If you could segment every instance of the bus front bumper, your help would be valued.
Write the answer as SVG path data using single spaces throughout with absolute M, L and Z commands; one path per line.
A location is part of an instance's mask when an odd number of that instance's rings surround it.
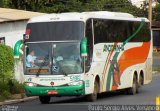
M 75 96 L 84 95 L 85 93 L 85 88 L 83 83 L 82 85 L 74 86 L 61 86 L 49 87 L 45 87 L 31 86 L 25 85 L 24 88 L 27 96 Z

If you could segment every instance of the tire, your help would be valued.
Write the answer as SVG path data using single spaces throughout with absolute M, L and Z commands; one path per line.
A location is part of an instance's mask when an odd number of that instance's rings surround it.
M 143 79 L 142 75 L 140 75 L 138 85 L 139 89 L 143 84 Z
M 99 91 L 99 85 L 97 81 L 95 81 L 94 86 L 94 90 L 92 94 L 87 95 L 87 100 L 93 102 L 97 100 L 97 96 Z
M 50 100 L 51 97 L 49 96 L 39 96 L 39 99 L 42 104 L 49 104 Z
M 137 92 L 138 94 L 139 92 L 140 91 L 143 84 L 143 78 L 141 74 L 139 77 L 138 85 Z
M 138 83 L 135 76 L 134 75 L 132 87 L 128 89 L 127 93 L 128 91 L 128 94 L 133 95 L 134 95 L 139 92 L 138 85 Z

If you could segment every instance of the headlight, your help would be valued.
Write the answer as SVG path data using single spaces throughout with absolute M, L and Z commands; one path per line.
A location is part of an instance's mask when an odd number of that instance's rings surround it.
M 74 82 L 68 83 L 69 86 L 82 85 L 83 83 L 83 81 L 78 81 Z
M 33 87 L 33 86 L 37 86 L 37 84 L 29 82 L 24 83 L 28 86 Z

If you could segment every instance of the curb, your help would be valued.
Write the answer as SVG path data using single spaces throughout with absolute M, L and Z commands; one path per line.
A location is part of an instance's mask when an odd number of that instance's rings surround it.
M 37 97 L 28 97 L 21 99 L 9 100 L 2 102 L 0 102 L 0 106 L 5 105 L 13 104 L 27 101 L 33 100 L 39 98 Z

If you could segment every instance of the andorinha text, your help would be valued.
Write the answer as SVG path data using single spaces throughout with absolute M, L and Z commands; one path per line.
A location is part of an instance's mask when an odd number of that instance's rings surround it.
M 119 52 L 124 50 L 124 45 L 115 45 L 117 46 L 113 45 L 104 45 L 103 53 L 104 52 L 111 51 L 115 51 Z

